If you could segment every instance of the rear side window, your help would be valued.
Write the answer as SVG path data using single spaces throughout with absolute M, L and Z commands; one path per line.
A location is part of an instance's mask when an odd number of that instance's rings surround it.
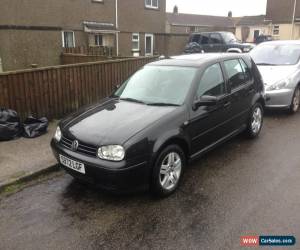
M 208 67 L 203 74 L 203 75 L 200 81 L 199 87 L 197 93 L 197 97 L 199 98 L 204 95 L 216 96 L 220 96 L 224 94 L 225 92 L 225 84 L 221 68 L 219 63 L 213 65 Z
M 245 80 L 245 76 L 242 68 L 240 63 L 238 59 L 236 59 L 232 60 L 224 61 L 225 70 L 226 70 L 228 76 L 231 89 L 234 89 L 239 87 L 244 84 Z
M 202 45 L 209 44 L 209 36 L 204 34 L 205 35 L 202 35 L 201 43 Z
M 250 81 L 252 78 L 251 72 L 248 66 L 244 61 L 245 60 L 240 59 L 240 61 L 243 71 L 245 75 L 245 81 Z
M 222 39 L 220 34 L 214 33 L 216 34 L 212 34 L 210 35 L 211 43 L 216 44 L 222 44 Z

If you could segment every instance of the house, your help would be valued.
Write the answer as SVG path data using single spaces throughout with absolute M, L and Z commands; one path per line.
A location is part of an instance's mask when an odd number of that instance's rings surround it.
M 286 40 L 291 39 L 300 39 L 300 0 L 267 0 L 266 20 L 271 23 L 271 34 L 274 39 Z
M 5 71 L 26 68 L 33 66 L 43 66 L 56 65 L 60 64 L 60 56 L 64 48 L 82 47 L 94 47 L 105 46 L 113 48 L 115 55 L 126 56 L 135 56 L 152 55 L 157 51 L 163 49 L 157 49 L 155 43 L 157 34 L 165 33 L 166 0 L 132 0 L 128 1 L 114 0 L 54 0 L 48 1 L 32 0 L 28 1 L 12 0 L 2 0 L 0 12 L 0 62 L 2 58 L 2 66 Z
M 119 40 L 119 51 L 121 56 L 140 56 L 157 54 L 159 50 L 161 50 L 156 42 L 157 36 L 165 32 L 166 6 L 166 0 L 118 0 L 118 20 Z
M 34 64 L 40 66 L 56 65 L 60 63 L 60 56 L 63 47 L 87 46 L 88 45 L 94 46 L 101 45 L 114 46 L 116 30 L 115 21 L 115 5 L 114 0 L 90 0 L 86 1 L 76 0 L 54 0 L 48 1 L 32 0 L 28 1 L 10 0 L 2 0 L 0 12 L 0 56 L 2 59 L 3 70 L 10 70 L 27 68 Z
M 178 13 L 176 11 L 172 13 L 167 13 L 167 17 L 166 32 L 169 33 L 178 33 L 189 34 L 193 32 L 216 31 L 226 31 L 235 32 L 235 26 L 232 17 L 218 16 L 203 15 L 187 14 Z
M 264 15 L 259 15 L 255 16 L 247 16 L 235 18 L 234 17 L 236 29 L 236 37 L 240 40 L 244 42 L 254 42 L 257 37 L 261 35 L 270 35 L 272 30 L 272 26 L 269 21 L 266 20 L 266 16 Z

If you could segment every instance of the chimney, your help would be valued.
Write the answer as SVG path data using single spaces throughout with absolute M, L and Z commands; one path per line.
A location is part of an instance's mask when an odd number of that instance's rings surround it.
M 229 10 L 228 15 L 228 17 L 232 18 L 232 14 L 233 15 L 231 10 L 230 12 Z
M 178 6 L 176 4 L 173 9 L 173 14 L 178 14 Z

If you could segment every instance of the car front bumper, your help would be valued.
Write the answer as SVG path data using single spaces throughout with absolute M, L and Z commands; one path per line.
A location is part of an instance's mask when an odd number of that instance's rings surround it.
M 293 89 L 279 89 L 281 90 L 266 91 L 266 108 L 289 108 L 292 102 L 294 91 Z
M 141 160 L 126 162 L 127 161 L 117 162 L 112 162 L 103 160 L 93 157 L 77 153 L 66 148 L 61 145 L 54 140 L 51 140 L 51 147 L 54 155 L 62 168 L 68 173 L 74 177 L 83 181 L 112 192 L 123 193 L 132 191 L 147 190 L 149 187 L 150 168 L 146 160 Z M 62 155 L 85 165 L 85 174 L 83 174 L 64 166 L 60 162 L 59 155 Z

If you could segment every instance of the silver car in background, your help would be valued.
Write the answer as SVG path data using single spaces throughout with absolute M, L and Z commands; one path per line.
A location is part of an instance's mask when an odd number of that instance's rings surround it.
M 300 61 L 299 63 L 300 55 L 300 41 L 273 41 L 263 43 L 254 48 L 250 53 L 250 54 L 254 61 L 256 63 L 264 81 L 267 99 L 266 104 L 266 108 L 277 108 L 286 109 L 295 114 L 298 111 L 300 102 Z

